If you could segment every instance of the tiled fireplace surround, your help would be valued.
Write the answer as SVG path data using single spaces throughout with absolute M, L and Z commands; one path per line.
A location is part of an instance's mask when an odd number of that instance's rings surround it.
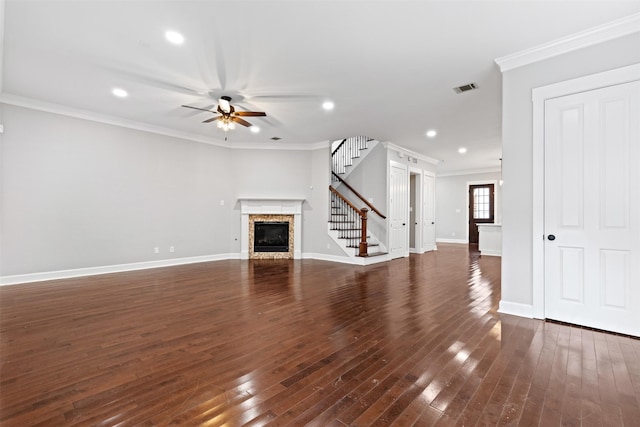
M 305 199 L 284 199 L 280 198 L 276 199 L 260 198 L 239 198 L 241 214 L 241 259 L 301 259 L 301 226 L 302 204 Z M 253 253 L 253 245 L 253 221 L 289 221 L 289 252 L 273 252 Z

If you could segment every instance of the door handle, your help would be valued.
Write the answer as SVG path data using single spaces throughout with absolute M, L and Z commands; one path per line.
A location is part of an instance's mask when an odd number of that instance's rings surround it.
M 431 223 L 432 225 L 436 223 L 432 221 Z
M 547 236 L 548 240 L 553 241 L 556 239 L 555 235 L 551 234 Z
M 407 225 L 405 224 L 407 223 L 402 223 L 403 226 Z

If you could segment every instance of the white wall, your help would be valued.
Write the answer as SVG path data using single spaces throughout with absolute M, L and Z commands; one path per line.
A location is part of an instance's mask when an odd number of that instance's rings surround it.
M 328 189 L 330 166 L 328 148 L 316 150 L 236 150 L 30 109 L 0 104 L 0 112 L 4 126 L 0 148 L 0 276 L 20 275 L 194 257 L 217 256 L 227 257 L 240 252 L 240 218 L 237 197 L 300 197 L 306 199 L 303 209 L 303 250 L 321 254 L 340 255 L 327 234 Z M 175 252 L 169 253 L 169 246 L 174 246 Z M 155 246 L 161 250 L 159 254 L 154 253 Z
M 533 208 L 532 196 L 532 89 L 554 83 L 634 64 L 640 62 L 640 32 L 627 36 L 508 71 L 503 74 L 503 203 L 502 294 L 501 306 L 505 303 L 515 305 L 531 306 L 533 289 L 532 278 L 532 240 L 543 236 L 532 236 L 532 214 Z
M 496 216 L 495 223 L 501 223 L 501 211 L 502 189 L 499 184 L 500 178 L 500 172 L 493 172 L 489 173 L 479 173 L 443 176 L 438 175 L 436 181 L 436 240 L 442 242 L 453 241 L 468 242 L 468 183 L 487 182 L 495 181 L 497 185 L 494 189 L 495 195 L 494 199 Z
M 1 275 L 9 275 L 128 263 L 229 252 L 229 218 L 233 189 L 219 183 L 231 172 L 226 149 L 75 118 L 4 105 L 3 116 L 1 191 L 2 214 Z M 175 246 L 175 253 L 169 254 L 169 246 Z M 154 247 L 159 247 L 160 253 L 154 254 Z M 220 207 L 220 199 L 228 203 Z
M 231 182 L 237 197 L 298 198 L 304 199 L 302 219 L 302 252 L 332 255 L 344 255 L 328 236 L 328 214 L 330 171 L 330 154 L 329 147 L 315 150 L 232 150 L 230 158 L 232 167 Z M 239 240 L 240 206 L 236 202 L 232 223 L 233 233 L 231 252 L 240 252 Z

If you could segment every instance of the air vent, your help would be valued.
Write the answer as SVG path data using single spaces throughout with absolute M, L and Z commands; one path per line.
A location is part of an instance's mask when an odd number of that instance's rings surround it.
M 282 138 L 275 136 L 270 139 L 276 141 L 283 139 Z
M 473 83 L 470 83 L 468 84 L 453 88 L 454 91 L 458 94 L 469 91 L 474 90 L 478 88 L 477 84 Z

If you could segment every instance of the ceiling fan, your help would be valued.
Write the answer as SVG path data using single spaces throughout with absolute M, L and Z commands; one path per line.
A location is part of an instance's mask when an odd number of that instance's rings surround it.
M 241 117 L 262 117 L 266 116 L 266 112 L 240 111 L 236 111 L 234 107 L 230 103 L 232 98 L 228 96 L 223 96 L 218 100 L 218 105 L 216 110 L 205 109 L 186 105 L 182 105 L 182 107 L 221 114 L 204 121 L 202 123 L 208 123 L 218 121 L 218 127 L 225 131 L 233 130 L 235 127 L 235 122 L 249 128 L 253 125 Z

